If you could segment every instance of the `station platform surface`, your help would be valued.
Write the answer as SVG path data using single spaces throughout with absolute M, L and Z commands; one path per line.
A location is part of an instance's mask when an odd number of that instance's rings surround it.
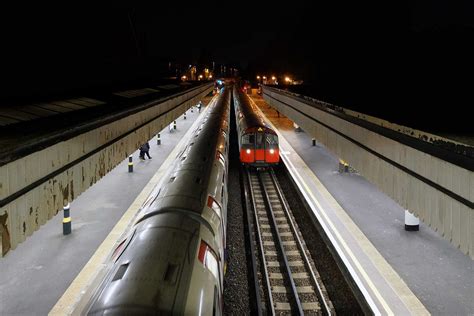
M 0 315 L 31 315 L 66 314 L 66 308 L 50 312 L 86 265 L 99 247 L 108 237 L 129 208 L 136 201 L 137 197 L 151 181 L 162 165 L 170 161 L 170 154 L 177 150 L 177 146 L 204 111 L 211 98 L 206 96 L 202 101 L 204 105 L 200 112 L 194 107 L 193 112 L 187 111 L 186 119 L 182 116 L 176 120 L 177 130 L 167 127 L 160 132 L 161 145 L 157 145 L 157 136 L 149 141 L 151 147 L 149 152 L 152 159 L 140 160 L 138 151 L 133 153 L 134 173 L 128 173 L 128 157 L 120 164 L 70 204 L 70 209 L 72 220 L 72 234 L 64 236 L 62 232 L 63 211 L 61 211 L 13 251 L 9 252 L 4 258 L 0 258 Z M 115 234 L 109 245 L 114 245 L 123 231 Z M 110 248 L 102 250 L 106 255 L 110 252 Z M 90 267 L 91 270 L 99 267 Z M 137 212 L 140 205 L 133 213 Z
M 420 230 L 416 232 L 404 231 L 404 210 L 394 201 L 357 173 L 339 173 L 339 159 L 320 144 L 313 146 L 311 136 L 302 131 L 296 131 L 292 121 L 280 114 L 272 108 L 258 95 L 251 95 L 253 99 L 268 119 L 279 130 L 281 156 L 309 201 L 309 205 L 329 232 L 352 269 L 358 280 L 381 314 L 416 315 L 430 313 L 434 315 L 474 315 L 474 262 L 460 251 L 420 221 Z

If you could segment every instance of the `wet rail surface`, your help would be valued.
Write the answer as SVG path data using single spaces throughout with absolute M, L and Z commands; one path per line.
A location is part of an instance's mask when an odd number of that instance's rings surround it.
M 273 169 L 259 170 L 252 170 L 246 169 L 245 174 L 250 208 L 248 217 L 250 218 L 249 225 L 253 225 L 253 232 L 252 236 L 255 255 L 253 260 L 257 268 L 259 292 L 258 299 L 259 310 L 267 314 L 278 315 L 329 315 L 334 314 L 333 305 L 328 296 L 326 290 L 316 269 L 292 214 Z

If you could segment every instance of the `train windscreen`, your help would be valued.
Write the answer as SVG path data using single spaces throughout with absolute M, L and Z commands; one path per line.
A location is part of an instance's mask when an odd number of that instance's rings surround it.
M 277 149 L 278 147 L 278 139 L 277 135 L 268 133 L 266 135 L 265 133 L 266 143 L 265 145 L 266 149 Z
M 253 149 L 255 142 L 255 134 L 251 133 L 253 134 L 246 134 L 242 136 L 242 147 L 243 149 L 247 149 L 248 148 Z

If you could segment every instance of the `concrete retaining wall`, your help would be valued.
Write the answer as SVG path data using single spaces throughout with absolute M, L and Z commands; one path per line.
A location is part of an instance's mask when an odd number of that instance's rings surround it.
M 474 198 L 474 173 L 467 169 L 448 162 L 407 145 L 401 143 L 343 119 L 326 111 L 317 108 L 300 99 L 275 89 L 264 87 L 263 96 L 270 105 L 297 123 L 309 134 L 323 144 L 337 156 L 346 161 L 380 189 L 395 200 L 404 208 L 417 215 L 423 221 L 466 254 L 474 258 L 474 212 L 472 205 Z M 464 202 L 452 197 L 445 191 L 450 191 Z
M 55 172 L 58 174 L 0 208 L 0 253 L 4 255 L 23 241 L 48 220 L 60 211 L 64 205 L 73 200 L 86 190 L 137 149 L 143 143 L 151 138 L 212 90 L 213 85 L 205 85 L 126 117 L 58 143 L 0 167 L 0 201 L 14 193 Z

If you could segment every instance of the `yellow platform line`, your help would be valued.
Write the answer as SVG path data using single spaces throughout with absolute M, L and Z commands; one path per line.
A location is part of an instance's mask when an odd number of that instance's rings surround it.
M 118 243 L 127 232 L 137 217 L 138 211 L 145 201 L 148 196 L 157 185 L 161 186 L 161 182 L 164 181 L 164 177 L 175 162 L 175 159 L 179 152 L 185 148 L 189 139 L 200 123 L 210 105 L 217 100 L 217 96 L 215 96 L 189 129 L 181 140 L 168 156 L 156 173 L 146 185 L 96 251 L 49 313 L 49 315 L 81 315 L 95 289 L 105 275 L 108 259 Z

